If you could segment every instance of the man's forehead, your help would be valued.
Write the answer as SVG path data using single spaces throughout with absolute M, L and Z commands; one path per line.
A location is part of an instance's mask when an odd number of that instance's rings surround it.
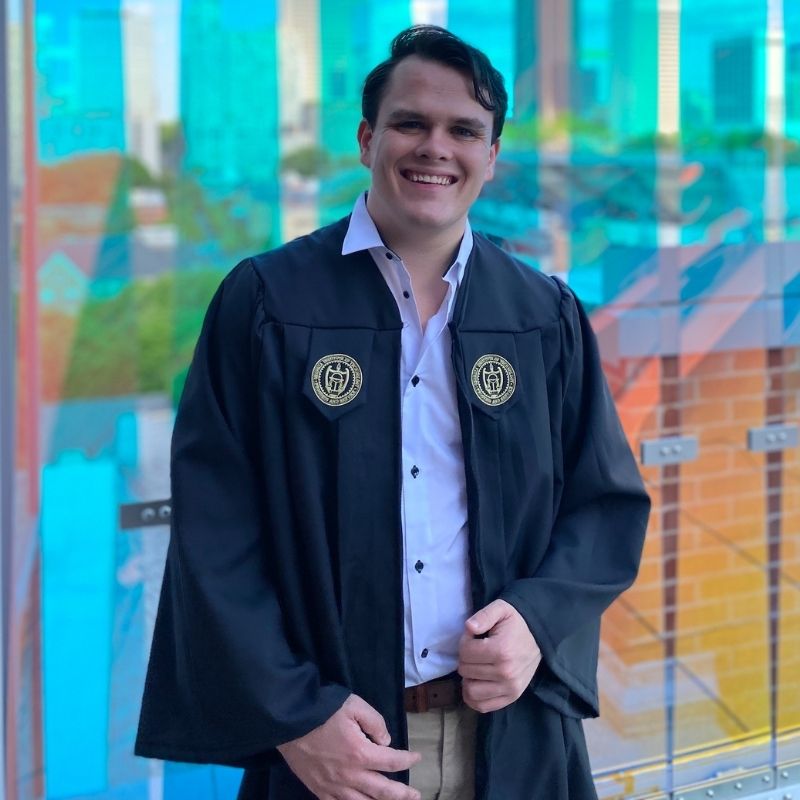
M 402 90 L 413 89 L 420 89 L 458 91 L 462 90 L 475 102 L 473 82 L 471 76 L 466 72 L 436 60 L 415 55 L 410 55 L 398 62 L 392 71 L 387 82 L 385 94 L 389 94 L 402 83 Z
M 476 101 L 472 78 L 467 74 L 451 66 L 432 59 L 411 55 L 400 61 L 393 70 L 389 78 L 381 99 L 379 113 L 387 114 L 401 108 L 411 112 L 427 113 L 441 105 L 443 101 L 450 103 L 457 103 L 462 107 L 456 112 L 461 118 L 481 120 L 492 118 L 492 114 Z

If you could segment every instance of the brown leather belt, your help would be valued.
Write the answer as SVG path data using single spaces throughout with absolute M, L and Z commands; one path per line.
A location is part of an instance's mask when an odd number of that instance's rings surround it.
M 404 704 L 406 713 L 419 713 L 438 708 L 453 707 L 458 705 L 462 702 L 461 685 L 461 676 L 449 676 L 444 678 L 436 679 L 415 686 L 404 688 Z

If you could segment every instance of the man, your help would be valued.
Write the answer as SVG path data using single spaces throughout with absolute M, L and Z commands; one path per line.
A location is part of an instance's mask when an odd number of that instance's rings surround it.
M 516 262 L 469 228 L 467 212 L 494 170 L 507 101 L 501 78 L 483 54 L 440 28 L 423 25 L 397 35 L 389 58 L 366 78 L 358 137 L 362 163 L 371 170 L 371 187 L 347 219 L 241 264 L 226 278 L 209 308 L 176 420 L 173 444 L 173 527 L 136 751 L 154 757 L 245 766 L 240 798 L 351 800 L 587 800 L 595 797 L 580 719 L 597 714 L 596 671 L 600 613 L 636 576 L 649 504 L 603 379 L 593 336 L 580 306 L 565 286 Z

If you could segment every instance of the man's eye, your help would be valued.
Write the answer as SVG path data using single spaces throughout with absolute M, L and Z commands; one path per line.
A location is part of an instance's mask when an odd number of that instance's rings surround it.
M 407 121 L 402 121 L 397 124 L 397 127 L 401 129 L 411 130 L 420 129 L 422 125 L 419 121 L 413 120 L 405 120 Z
M 454 133 L 458 136 L 464 138 L 473 138 L 477 135 L 475 131 L 471 129 L 459 126 L 454 129 Z

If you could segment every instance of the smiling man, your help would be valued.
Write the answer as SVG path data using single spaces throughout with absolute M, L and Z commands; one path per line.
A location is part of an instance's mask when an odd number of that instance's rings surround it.
M 366 77 L 358 142 L 372 185 L 347 219 L 238 265 L 225 280 L 209 309 L 176 418 L 172 456 L 173 526 L 137 741 L 142 756 L 246 766 L 240 798 L 291 800 L 591 800 L 595 795 L 580 720 L 598 712 L 596 677 L 600 615 L 636 576 L 649 505 L 601 372 L 595 341 L 580 305 L 566 286 L 515 261 L 469 227 L 467 212 L 494 171 L 507 104 L 502 78 L 484 54 L 437 26 L 419 26 L 398 34 L 389 57 Z

